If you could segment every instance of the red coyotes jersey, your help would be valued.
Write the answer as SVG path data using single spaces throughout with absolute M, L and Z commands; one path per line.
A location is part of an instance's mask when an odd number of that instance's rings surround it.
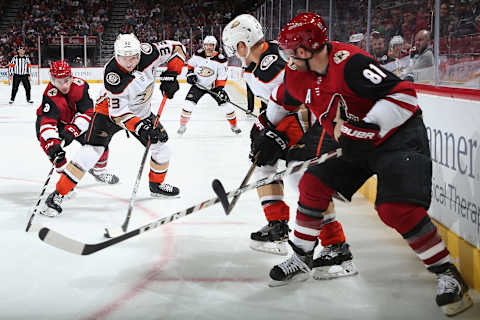
M 68 94 L 64 95 L 49 82 L 44 92 L 41 105 L 37 110 L 37 116 L 39 119 L 39 132 L 36 133 L 45 141 L 54 138 L 58 139 L 58 126 L 62 127 L 67 124 L 72 123 L 76 125 L 82 133 L 87 130 L 93 113 L 93 102 L 89 95 L 88 91 L 89 85 L 82 79 L 74 77 Z
M 329 56 L 329 64 L 325 75 L 321 75 L 314 72 L 301 72 L 286 67 L 285 79 L 284 83 L 272 98 L 276 102 L 288 110 L 296 107 L 300 101 L 311 109 L 331 136 L 334 137 L 334 128 L 331 123 L 335 121 L 338 107 L 341 107 L 341 113 L 343 120 L 364 121 L 377 124 L 381 127 L 379 144 L 390 135 L 419 109 L 415 91 L 412 83 L 403 81 L 392 73 L 383 68 L 367 53 L 359 48 L 352 45 L 335 42 L 331 42 L 327 44 Z

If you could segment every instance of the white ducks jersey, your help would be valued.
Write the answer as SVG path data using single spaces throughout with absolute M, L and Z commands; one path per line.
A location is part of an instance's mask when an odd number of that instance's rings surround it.
M 157 43 L 141 43 L 141 55 L 139 63 L 134 71 L 128 72 L 119 65 L 114 57 L 105 65 L 104 72 L 104 87 L 96 103 L 95 110 L 96 112 L 108 115 L 113 121 L 122 127 L 131 131 L 139 120 L 147 118 L 151 113 L 151 99 L 154 91 L 155 77 L 155 69 L 164 64 L 167 64 L 167 69 L 180 73 L 185 61 L 185 49 L 181 43 L 176 41 L 167 40 Z
M 202 49 L 196 52 L 190 59 L 187 66 L 189 70 L 193 70 L 197 76 L 199 85 L 204 87 L 210 89 L 220 86 L 225 86 L 228 74 L 227 73 L 227 59 L 221 54 L 215 51 L 213 56 L 209 57 L 206 56 L 205 51 Z

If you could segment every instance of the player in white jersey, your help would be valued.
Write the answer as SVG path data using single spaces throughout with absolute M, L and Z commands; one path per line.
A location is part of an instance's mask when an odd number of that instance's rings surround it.
M 160 75 L 160 90 L 171 100 L 179 87 L 177 77 L 183 67 L 185 59 L 185 49 L 181 43 L 167 40 L 157 43 L 140 43 L 134 34 L 120 34 L 114 44 L 115 55 L 104 67 L 104 87 L 95 105 L 95 110 L 87 132 L 87 143 L 79 150 L 74 159 L 69 162 L 56 185 L 56 190 L 48 196 L 45 209 L 57 214 L 62 212 L 61 204 L 64 196 L 71 191 L 89 169 L 93 167 L 109 144 L 114 134 L 122 130 L 127 130 L 145 146 L 151 141 L 151 156 L 149 178 L 149 185 L 152 196 L 163 197 L 172 197 L 179 194 L 179 189 L 164 182 L 169 164 L 170 153 L 167 145 L 168 135 L 159 121 L 157 127 L 154 126 L 154 116 L 151 110 L 151 99 L 154 91 L 155 77 L 155 69 L 163 64 L 167 64 L 167 70 Z
M 186 130 L 186 126 L 190 119 L 194 108 L 205 93 L 209 93 L 202 88 L 210 90 L 217 95 L 210 94 L 224 112 L 231 129 L 236 135 L 242 132 L 237 126 L 237 119 L 232 105 L 228 103 L 229 97 L 224 89 L 227 78 L 227 59 L 221 54 L 215 50 L 217 42 L 214 36 L 206 36 L 203 42 L 203 49 L 198 50 L 190 59 L 187 64 L 188 70 L 186 77 L 188 83 L 192 85 L 186 97 L 185 104 L 181 112 L 180 121 L 180 126 L 177 133 L 183 135 Z
M 275 103 L 269 99 L 272 95 L 284 81 L 285 68 L 286 64 L 280 57 L 278 44 L 274 41 L 265 41 L 260 23 L 252 15 L 242 14 L 231 21 L 224 29 L 222 38 L 227 55 L 235 55 L 241 59 L 244 66 L 244 78 L 252 93 L 270 104 Z M 258 231 L 251 234 L 251 242 L 250 247 L 255 250 L 282 255 L 287 255 L 289 208 L 284 201 L 283 186 L 283 181 L 279 180 L 272 183 L 258 188 L 257 190 L 268 224 Z M 289 165 L 318 156 L 329 141 L 323 137 L 321 127 L 312 113 L 302 105 L 297 111 L 292 113 L 277 125 L 276 129 L 289 137 L 288 148 L 281 158 L 286 159 Z M 341 224 L 336 219 L 332 201 L 329 213 L 321 232 L 319 238 L 324 249 L 315 261 L 315 279 L 333 278 L 356 274 L 356 269 L 352 261 L 352 255 L 346 242 Z M 259 167 L 255 170 L 258 180 L 277 172 L 279 162 L 263 163 L 261 153 L 256 160 Z M 259 127 L 264 126 L 269 122 L 268 106 L 266 112 L 262 112 L 253 127 L 251 133 L 252 140 L 259 135 Z M 303 171 L 289 178 L 290 182 L 297 188 Z

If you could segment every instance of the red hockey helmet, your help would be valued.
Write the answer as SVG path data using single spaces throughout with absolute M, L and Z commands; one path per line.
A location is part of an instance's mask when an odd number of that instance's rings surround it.
M 50 69 L 50 73 L 51 77 L 56 78 L 63 78 L 70 77 L 72 74 L 70 65 L 65 61 L 55 61 L 51 63 Z
M 278 37 L 278 41 L 281 49 L 280 54 L 286 62 L 290 56 L 294 56 L 295 48 L 302 47 L 308 50 L 313 51 L 320 49 L 328 41 L 327 28 L 323 19 L 318 14 L 308 12 L 299 14 L 287 23 L 280 32 Z

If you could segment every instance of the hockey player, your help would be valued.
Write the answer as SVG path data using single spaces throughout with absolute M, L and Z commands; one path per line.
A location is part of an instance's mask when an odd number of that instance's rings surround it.
M 252 93 L 264 100 L 268 101 L 270 97 L 284 81 L 285 63 L 279 56 L 278 44 L 273 41 L 264 41 L 261 24 L 252 16 L 247 14 L 242 14 L 231 21 L 224 29 L 222 37 L 226 53 L 231 56 L 237 55 L 245 66 L 244 78 Z M 284 255 L 288 253 L 287 249 L 289 212 L 289 206 L 284 202 L 283 181 L 279 180 L 267 185 L 259 187 L 257 190 L 268 224 L 258 231 L 251 234 L 251 248 L 258 251 Z M 353 257 L 346 242 L 341 224 L 336 219 L 332 201 L 327 218 L 319 236 L 324 249 L 315 261 L 316 267 L 314 277 L 318 279 L 328 279 L 357 274 L 358 272 L 352 261 Z M 288 145 L 291 149 L 283 151 L 281 157 L 287 160 L 288 164 L 313 158 L 317 155 L 317 147 L 322 136 L 322 129 L 318 123 L 312 126 L 316 119 L 305 107 L 298 103 L 299 108 L 292 110 L 281 122 L 277 123 L 276 129 L 289 137 Z M 277 161 L 268 161 L 267 155 L 260 152 L 256 159 L 259 167 L 255 170 L 258 179 L 268 176 L 276 172 L 278 167 Z M 261 113 L 251 131 L 251 138 L 255 139 L 268 121 L 268 108 L 266 112 Z M 296 189 L 302 172 L 290 178 Z M 328 142 L 327 138 L 320 142 L 321 147 Z
M 152 153 L 150 162 L 149 185 L 152 197 L 173 197 L 179 195 L 179 189 L 164 182 L 169 164 L 169 150 L 167 144 L 168 134 L 160 123 L 154 128 L 154 116 L 151 110 L 151 99 L 153 94 L 155 81 L 154 69 L 167 62 L 167 70 L 160 75 L 160 89 L 164 95 L 171 99 L 179 88 L 177 77 L 183 67 L 185 59 L 185 49 L 179 42 L 166 40 L 158 43 L 140 43 L 134 34 L 120 34 L 114 44 L 114 56 L 104 67 L 104 87 L 96 102 L 95 109 L 88 131 L 87 142 L 68 164 L 56 185 L 56 190 L 49 195 L 46 201 L 47 210 L 57 215 L 62 212 L 61 204 L 64 196 L 69 193 L 82 178 L 85 172 L 94 165 L 108 146 L 113 135 L 123 129 L 127 130 L 145 146 L 150 139 Z
M 292 62 L 297 70 L 287 69 L 284 83 L 272 97 L 282 105 L 289 105 L 293 98 L 306 103 L 319 119 L 328 133 L 334 137 L 343 150 L 343 156 L 307 170 L 300 182 L 300 196 L 299 207 L 305 209 L 297 211 L 297 226 L 290 243 L 294 252 L 289 259 L 273 267 L 270 273 L 273 286 L 285 284 L 289 281 L 306 279 L 311 268 L 316 240 L 335 189 L 349 200 L 370 175 L 377 174 L 378 178 L 376 209 L 382 221 L 399 232 L 422 261 L 428 270 L 436 274 L 438 282 L 436 302 L 447 315 L 453 315 L 464 310 L 472 305 L 467 285 L 453 264 L 449 253 L 427 213 L 431 200 L 432 167 L 428 140 L 413 84 L 402 80 L 383 68 L 368 53 L 354 46 L 336 42 L 328 42 L 326 26 L 322 18 L 314 13 L 302 13 L 293 18 L 279 33 L 280 53 L 285 60 Z M 263 148 L 273 155 L 287 142 L 272 126 L 265 127 L 263 137 L 276 136 L 280 139 L 264 139 Z M 277 123 L 286 112 L 279 107 L 276 114 L 272 112 L 270 119 L 273 124 Z
M 194 108 L 206 92 L 202 87 L 212 91 L 217 95 L 211 95 L 216 101 L 218 105 L 225 113 L 226 118 L 230 125 L 231 130 L 236 134 L 242 133 L 238 127 L 235 112 L 231 104 L 228 103 L 229 97 L 224 89 L 227 78 L 227 59 L 221 54 L 215 50 L 217 43 L 215 36 L 210 35 L 205 37 L 203 44 L 203 49 L 198 50 L 190 59 L 187 65 L 188 71 L 186 77 L 188 83 L 192 85 L 187 94 L 185 104 L 181 112 L 180 121 L 180 126 L 177 133 L 183 135 L 186 130 L 186 126 L 190 119 Z
M 64 142 L 64 147 L 68 146 L 75 139 L 83 145 L 86 141 L 86 134 L 93 112 L 93 102 L 88 93 L 89 86 L 87 82 L 80 78 L 72 76 L 71 68 L 66 61 L 54 61 L 50 67 L 50 74 L 51 80 L 44 92 L 41 105 L 37 110 L 36 131 L 38 139 L 43 150 L 49 157 L 52 162 L 57 158 L 55 165 L 57 172 L 61 173 L 65 169 L 67 162 L 66 156 L 61 144 L 62 139 Z M 108 149 L 105 149 L 99 160 L 89 172 L 95 177 L 97 181 L 109 184 L 116 184 L 119 180 L 117 176 L 106 172 L 107 161 L 108 157 Z

